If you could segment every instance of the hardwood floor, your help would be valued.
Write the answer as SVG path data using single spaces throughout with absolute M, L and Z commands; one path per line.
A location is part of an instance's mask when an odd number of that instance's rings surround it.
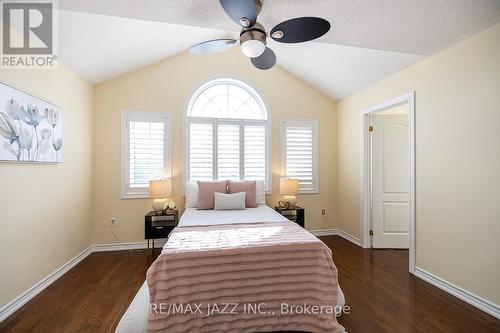
M 335 263 L 339 271 L 339 281 L 351 310 L 350 314 L 342 316 L 338 321 L 350 332 L 500 332 L 500 321 L 455 298 L 408 273 L 408 253 L 404 250 L 370 250 L 362 249 L 339 237 L 321 237 L 332 250 Z M 144 251 L 97 252 L 92 254 L 72 270 L 19 310 L 0 325 L 0 332 L 113 332 L 118 322 L 145 278 L 145 274 L 150 262 L 146 257 Z
M 104 252 L 91 254 L 78 265 L 11 316 L 0 325 L 0 332 L 113 332 L 120 319 L 145 279 L 145 275 L 149 264 L 143 249 L 134 251 Z
M 340 317 L 339 322 L 350 332 L 492 332 L 500 332 L 500 321 L 412 275 L 408 273 L 408 250 L 373 250 L 360 248 L 345 240 L 338 237 L 322 237 L 323 241 L 332 249 L 334 261 L 339 272 L 339 283 L 345 295 L 346 303 L 351 309 L 351 314 Z

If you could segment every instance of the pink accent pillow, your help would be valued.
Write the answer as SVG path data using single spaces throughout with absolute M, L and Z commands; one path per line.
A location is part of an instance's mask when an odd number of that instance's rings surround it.
M 207 210 L 214 209 L 214 201 L 215 203 L 214 193 L 216 192 L 227 193 L 227 185 L 228 181 L 219 181 L 215 182 L 203 181 L 198 181 L 198 209 L 203 210 Z
M 229 181 L 228 186 L 228 192 L 232 194 L 240 192 L 246 192 L 245 202 L 246 208 L 252 208 L 257 207 L 256 196 L 256 181 L 242 181 L 244 182 Z

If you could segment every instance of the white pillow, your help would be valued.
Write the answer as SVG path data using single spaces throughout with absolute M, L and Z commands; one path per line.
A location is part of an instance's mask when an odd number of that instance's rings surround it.
M 266 204 L 265 197 L 265 181 L 263 180 L 257 180 L 256 183 L 256 201 L 257 205 L 264 205 Z
M 185 207 L 188 208 L 197 208 L 198 206 L 198 184 L 195 182 L 189 182 L 185 184 Z
M 241 192 L 230 194 L 223 193 L 219 192 L 214 192 L 215 201 L 214 206 L 214 210 L 244 210 L 246 207 L 245 202 L 246 192 Z

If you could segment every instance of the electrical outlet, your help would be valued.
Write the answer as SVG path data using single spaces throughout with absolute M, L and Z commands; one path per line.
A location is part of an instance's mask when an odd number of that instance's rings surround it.
M 115 217 L 111 217 L 110 220 L 110 226 L 112 227 L 116 226 L 117 220 L 117 218 Z
M 326 215 L 326 210 L 324 209 L 322 209 L 321 213 L 322 215 Z

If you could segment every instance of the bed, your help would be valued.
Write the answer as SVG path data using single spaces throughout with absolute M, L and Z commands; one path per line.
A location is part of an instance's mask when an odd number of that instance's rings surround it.
M 251 307 L 256 305 L 258 300 L 264 299 L 267 308 L 273 309 L 277 306 L 273 298 L 289 300 L 293 303 L 310 301 L 309 296 L 320 299 L 321 305 L 332 301 L 338 310 L 345 304 L 344 296 L 337 282 L 337 277 L 330 250 L 314 236 L 265 205 L 236 211 L 200 210 L 186 207 L 177 227 L 172 233 L 161 254 L 148 271 L 147 281 L 143 284 L 115 330 L 120 333 L 159 332 L 214 332 L 218 331 L 237 332 L 286 331 L 342 332 L 343 328 L 336 321 L 335 315 L 325 314 L 310 316 L 296 314 L 292 316 L 254 314 L 243 314 L 241 306 L 247 304 Z M 315 259 L 311 269 L 329 261 L 329 267 L 323 267 L 313 275 L 328 274 L 324 277 L 331 280 L 324 290 L 308 285 L 307 273 L 300 274 L 300 262 L 309 262 L 307 255 L 309 249 L 325 259 Z M 173 315 L 158 311 L 162 304 L 203 304 L 204 314 L 180 313 Z M 209 315 L 210 304 L 235 304 L 235 315 L 227 309 L 225 313 Z M 285 248 L 293 252 L 279 254 Z M 266 267 L 265 262 L 272 263 L 275 267 Z M 334 292 L 334 296 L 328 296 L 329 292 Z M 281 241 L 274 240 L 282 236 Z M 316 283 L 325 283 L 324 279 Z

